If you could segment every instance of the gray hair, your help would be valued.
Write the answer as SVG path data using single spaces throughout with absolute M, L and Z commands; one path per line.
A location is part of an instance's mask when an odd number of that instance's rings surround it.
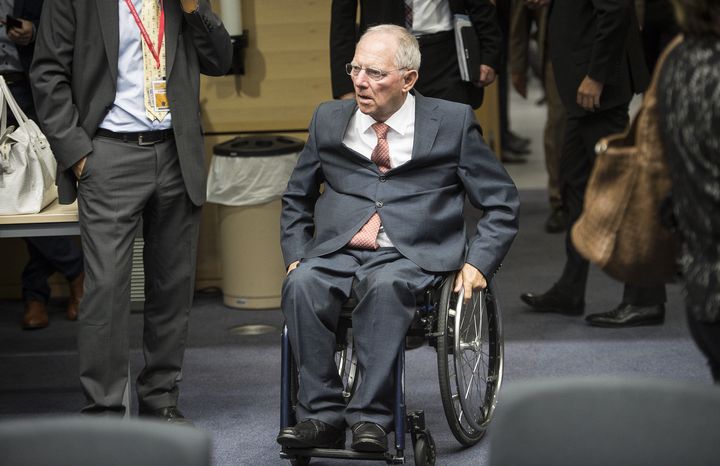
M 361 41 L 371 34 L 382 33 L 388 34 L 394 36 L 397 41 L 397 50 L 395 56 L 395 65 L 399 68 L 404 68 L 410 70 L 418 70 L 421 62 L 421 56 L 417 39 L 403 27 L 392 24 L 382 24 L 368 28 L 359 39 Z

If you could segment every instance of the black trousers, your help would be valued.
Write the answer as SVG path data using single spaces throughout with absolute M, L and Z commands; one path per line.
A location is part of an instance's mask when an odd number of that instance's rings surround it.
M 24 238 L 30 257 L 22 273 L 22 294 L 25 301 L 32 300 L 47 302 L 50 296 L 50 288 L 47 281 L 50 276 L 57 271 L 70 281 L 78 277 L 83 270 L 83 257 L 81 247 L 71 236 L 50 236 L 48 237 L 34 237 Z
M 473 89 L 472 84 L 461 80 L 457 57 L 454 37 L 452 31 L 447 31 L 419 38 L 420 47 L 422 58 L 418 80 L 415 87 L 423 96 L 438 98 L 471 105 L 476 108 L 480 105 L 481 100 L 476 102 L 478 92 L 482 92 L 482 89 Z
M 720 322 L 709 322 L 699 321 L 689 309 L 687 315 L 689 329 L 698 347 L 707 358 L 715 384 L 720 384 Z
M 586 187 L 595 161 L 595 146 L 600 138 L 625 130 L 629 122 L 628 104 L 580 116 L 568 116 L 560 162 L 560 176 L 561 195 L 568 210 L 569 222 L 565 240 L 566 250 L 566 261 L 563 272 L 556 285 L 566 294 L 576 297 L 583 297 L 585 293 L 589 264 L 587 260 L 581 256 L 573 246 L 570 235 L 570 229 L 582 212 Z M 648 286 L 635 286 L 626 284 L 623 297 L 623 303 L 645 306 L 661 304 L 667 300 L 664 284 Z

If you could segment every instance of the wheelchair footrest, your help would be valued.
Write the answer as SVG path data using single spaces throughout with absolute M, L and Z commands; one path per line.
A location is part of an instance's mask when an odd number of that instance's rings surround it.
M 315 457 L 332 458 L 356 460 L 364 460 L 383 461 L 389 464 L 404 464 L 405 460 L 404 455 L 400 451 L 397 455 L 393 455 L 389 452 L 383 453 L 363 452 L 359 452 L 351 450 L 339 449 L 315 448 L 299 449 L 284 448 L 280 454 L 281 458 L 290 459 L 297 457 Z
M 425 430 L 425 422 L 424 411 L 420 410 L 415 410 L 417 411 L 412 411 L 407 414 L 407 429 L 408 433 L 415 433 L 420 432 Z

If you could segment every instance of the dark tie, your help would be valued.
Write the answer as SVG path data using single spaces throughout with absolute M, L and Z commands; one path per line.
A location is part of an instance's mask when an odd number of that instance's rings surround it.
M 378 248 L 377 239 L 381 224 L 381 220 L 377 211 L 358 232 L 353 237 L 348 244 L 349 247 L 360 249 L 370 249 L 374 250 Z M 389 153 L 389 148 L 386 137 L 389 127 L 384 123 L 376 123 L 371 126 L 376 133 L 378 140 L 376 145 L 371 155 L 371 159 L 378 167 L 380 171 L 384 173 L 391 168 Z
M 404 0 L 405 22 L 405 27 L 408 31 L 412 31 L 413 21 L 413 0 Z

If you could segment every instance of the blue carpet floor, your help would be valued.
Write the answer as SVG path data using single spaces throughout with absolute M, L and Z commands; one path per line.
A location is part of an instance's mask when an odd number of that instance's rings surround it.
M 706 363 L 690 338 L 685 322 L 682 298 L 678 285 L 669 285 L 666 322 L 662 326 L 621 329 L 603 329 L 586 326 L 582 318 L 531 313 L 518 299 L 523 291 L 545 291 L 559 274 L 564 256 L 563 236 L 543 233 L 542 224 L 548 213 L 544 191 L 523 191 L 522 196 L 521 231 L 498 277 L 505 338 L 505 387 L 533 378 L 578 375 L 618 375 L 659 377 L 692 381 L 702 385 L 712 383 Z M 215 465 L 280 465 L 289 463 L 278 456 L 279 449 L 275 441 L 279 420 L 279 330 L 283 320 L 279 311 L 240 311 L 223 307 L 221 295 L 198 293 L 194 306 L 181 386 L 180 409 L 213 438 Z M 19 417 L 77 412 L 84 402 L 77 380 L 77 359 L 74 324 L 64 320 L 62 303 L 53 303 L 50 326 L 42 331 L 24 332 L 19 327 L 23 303 L 12 301 L 0 301 L 0 420 Z M 468 449 L 460 448 L 447 427 L 441 407 L 434 350 L 424 347 L 407 353 L 407 397 L 409 409 L 422 408 L 437 445 L 439 465 L 487 465 L 488 446 L 486 441 Z M 593 313 L 613 308 L 621 298 L 622 286 L 593 267 L 591 271 L 586 298 L 586 312 Z M 140 345 L 142 315 L 131 315 L 131 372 L 135 378 L 142 365 Z M 239 335 L 231 331 L 235 326 L 261 323 L 277 330 L 259 335 Z M 347 462 L 313 459 L 312 465 L 341 465 Z M 502 409 L 502 394 L 498 409 Z

